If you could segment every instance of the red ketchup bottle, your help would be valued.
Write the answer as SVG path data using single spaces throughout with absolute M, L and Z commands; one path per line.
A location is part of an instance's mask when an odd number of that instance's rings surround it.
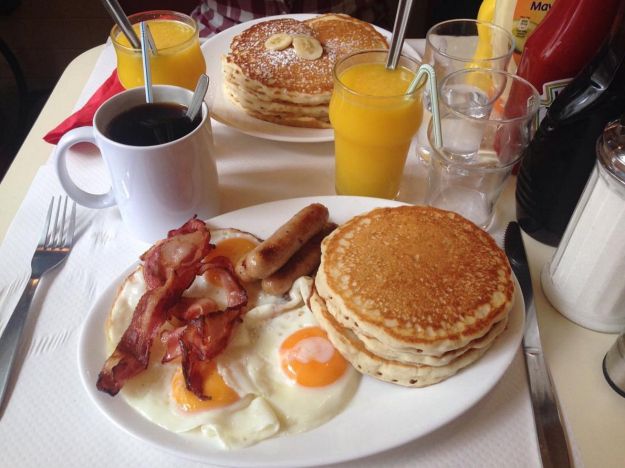
M 613 24 L 612 28 L 605 27 L 610 36 L 592 61 L 556 96 L 552 105 L 548 107 L 538 130 L 523 155 L 516 188 L 516 214 L 522 228 L 531 236 L 539 241 L 557 247 L 596 161 L 595 144 L 607 122 L 617 118 L 625 109 L 625 0 L 602 2 L 600 9 L 584 10 L 589 1 L 580 1 L 578 8 L 570 10 L 576 18 L 581 10 L 589 17 L 584 19 L 589 31 L 597 28 L 599 23 L 603 24 L 602 15 L 609 11 Z M 572 60 L 564 60 L 566 66 L 555 64 L 560 62 L 558 54 L 581 61 L 578 50 L 565 40 L 570 30 L 570 25 L 564 25 L 557 40 L 544 44 L 545 50 L 538 55 L 551 58 L 553 69 L 572 71 Z M 577 1 L 557 0 L 551 11 L 529 39 L 521 63 L 527 51 L 530 55 L 535 44 L 529 42 L 536 37 L 542 39 L 542 26 L 550 27 L 551 13 L 558 13 L 557 6 L 561 7 Z M 534 68 L 530 62 L 518 71 L 534 72 L 533 80 L 539 79 L 546 83 L 553 78 L 544 64 Z M 580 44 L 589 39 L 584 28 L 572 32 L 579 36 Z M 609 6 L 616 5 L 617 10 L 610 10 Z
M 533 84 L 541 95 L 541 108 L 539 112 L 539 123 L 557 95 L 595 55 L 608 34 L 621 0 L 556 0 L 543 20 L 527 39 L 517 70 L 517 74 Z

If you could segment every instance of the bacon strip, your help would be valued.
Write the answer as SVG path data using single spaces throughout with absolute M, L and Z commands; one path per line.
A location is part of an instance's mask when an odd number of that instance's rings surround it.
M 168 231 L 168 238 L 174 237 L 174 236 L 182 234 L 186 234 L 191 233 L 197 231 L 201 231 L 206 229 L 206 224 L 202 221 L 197 219 L 197 215 L 196 215 L 179 228 L 172 230 Z
M 172 330 L 164 330 L 161 334 L 160 338 L 162 343 L 164 344 L 166 348 L 165 353 L 161 361 L 162 363 L 166 363 L 181 356 L 181 351 L 179 341 L 186 327 L 186 324 Z
M 241 307 L 247 304 L 247 291 L 242 285 L 234 271 L 234 267 L 228 258 L 223 256 L 218 256 L 203 264 L 200 270 L 201 274 L 211 273 L 219 276 L 221 285 L 226 289 L 227 297 L 227 308 Z
M 174 317 L 186 324 L 173 330 L 165 330 L 161 333 L 160 340 L 166 346 L 166 350 L 161 362 L 165 363 L 181 356 L 179 341 L 186 326 L 187 322 L 215 312 L 220 312 L 218 304 L 212 299 L 208 297 L 197 298 L 191 297 L 182 297 L 179 302 L 168 310 L 168 314 L 169 318 Z
M 214 358 L 227 346 L 232 330 L 242 311 L 242 308 L 226 310 L 217 314 L 213 314 L 191 321 L 185 328 L 179 341 L 182 358 L 182 369 L 187 389 L 194 393 L 201 401 L 211 398 L 204 394 L 203 385 L 204 378 L 202 370 L 202 363 Z
M 201 267 L 201 261 L 211 249 L 210 240 L 210 233 L 204 224 L 198 225 L 196 220 L 191 220 L 184 225 L 169 238 L 158 243 L 144 254 L 145 261 L 152 261 L 151 270 L 148 274 L 151 279 L 146 292 L 139 301 L 128 328 L 124 333 L 113 354 L 107 359 L 98 377 L 97 388 L 111 395 L 117 394 L 127 380 L 147 368 L 152 341 L 167 318 L 167 311 L 179 301 L 182 294 L 191 284 Z
M 131 322 L 111 356 L 106 361 L 98 377 L 97 389 L 113 395 L 117 394 L 127 380 L 146 369 L 149 361 L 149 351 L 155 334 L 165 321 L 166 317 L 165 311 L 175 300 L 167 286 L 147 291 L 140 300 L 133 314 Z
M 181 239 L 184 235 L 197 233 L 208 233 L 208 238 L 210 241 L 210 234 L 206 226 L 202 221 L 192 218 L 179 228 L 168 232 L 168 238 L 159 241 L 144 253 L 140 258 L 144 262 L 143 267 L 144 279 L 149 290 L 165 284 L 169 270 L 185 262 L 185 259 L 194 256 L 195 251 L 194 246 L 184 242 L 178 243 L 168 242 L 173 238 Z M 207 242 L 208 248 L 204 256 L 215 247 Z
M 236 277 L 232 263 L 225 257 L 221 256 L 214 258 L 203 264 L 200 270 L 200 274 L 211 275 L 217 275 L 219 279 L 219 284 L 226 290 L 227 302 L 226 310 L 242 308 L 247 304 L 247 292 Z M 168 318 L 174 317 L 183 322 L 187 322 L 219 312 L 223 312 L 212 298 L 206 297 L 182 297 L 168 312 Z M 160 339 L 166 345 L 166 351 L 162 360 L 164 364 L 182 355 L 180 341 L 186 324 L 173 330 L 162 331 Z
M 220 311 L 218 304 L 214 300 L 209 297 L 202 297 L 198 298 L 194 297 L 182 297 L 175 305 L 168 310 L 168 317 L 174 317 L 184 322 L 185 322 L 216 312 Z
M 190 321 L 181 332 L 177 330 L 168 337 L 166 355 L 163 359 L 171 359 L 178 355 L 182 355 L 182 367 L 187 389 L 203 400 L 209 397 L 203 393 L 203 368 L 202 363 L 215 357 L 226 348 L 233 328 L 247 304 L 247 292 L 235 275 L 233 266 L 227 257 L 216 257 L 202 265 L 200 272 L 204 274 L 213 274 L 218 275 L 222 287 L 226 290 L 227 298 L 227 307 L 223 311 L 209 313 Z M 178 351 L 172 346 L 172 342 L 176 337 L 178 341 Z

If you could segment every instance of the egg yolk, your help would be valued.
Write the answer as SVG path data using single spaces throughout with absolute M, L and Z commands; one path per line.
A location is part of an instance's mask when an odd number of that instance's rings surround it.
M 320 327 L 307 327 L 299 330 L 285 339 L 281 346 L 279 351 L 281 366 L 284 373 L 298 384 L 307 387 L 320 387 L 328 385 L 339 379 L 347 369 L 347 362 L 336 350 L 328 339 L 326 334 Z
M 209 253 L 206 258 L 208 260 L 220 256 L 226 256 L 233 264 L 237 263 L 239 259 L 257 246 L 258 244 L 249 239 L 238 237 L 232 237 L 223 240 L 216 244 L 216 248 Z
M 246 238 L 233 237 L 231 238 L 225 239 L 216 244 L 216 248 L 214 249 L 207 255 L 206 260 L 221 256 L 227 257 L 231 262 L 234 265 L 245 255 L 250 251 L 255 248 L 258 244 Z M 208 271 L 208 277 L 211 282 L 217 286 L 221 286 L 221 280 L 219 275 L 214 272 Z
M 211 398 L 207 400 L 201 400 L 197 396 L 187 389 L 181 367 L 177 369 L 172 379 L 171 386 L 171 394 L 173 399 L 181 409 L 187 412 L 194 412 L 208 410 L 225 406 L 232 404 L 239 399 L 238 394 L 226 384 L 222 377 L 217 370 L 216 363 L 212 362 L 203 363 L 202 372 L 204 376 L 203 389 L 204 394 Z

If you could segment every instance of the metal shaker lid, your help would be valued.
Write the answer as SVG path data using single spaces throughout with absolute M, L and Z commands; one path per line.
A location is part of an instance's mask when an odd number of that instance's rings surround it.
M 625 186 L 625 113 L 620 118 L 607 124 L 602 134 L 597 141 L 597 157 L 602 166 L 617 180 Z

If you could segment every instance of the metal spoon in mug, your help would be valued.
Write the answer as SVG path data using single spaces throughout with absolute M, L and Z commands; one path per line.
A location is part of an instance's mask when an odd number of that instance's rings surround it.
M 133 48 L 137 49 L 141 49 L 141 43 L 131 24 L 117 0 L 102 0 L 102 3 L 109 14 L 126 37 Z
M 193 122 L 201 108 L 202 103 L 209 86 L 209 77 L 205 74 L 203 74 L 199 77 L 191 102 L 189 105 L 186 114 L 186 116 Z
M 386 68 L 392 70 L 396 68 L 401 52 L 404 40 L 406 28 L 412 7 L 412 0 L 399 0 L 397 10 L 390 46 L 387 58 Z
M 153 43 L 148 26 L 146 22 L 140 22 L 141 42 L 141 47 L 143 70 L 146 99 L 147 104 L 153 102 L 151 75 L 150 58 L 149 56 L 151 47 L 149 43 Z

